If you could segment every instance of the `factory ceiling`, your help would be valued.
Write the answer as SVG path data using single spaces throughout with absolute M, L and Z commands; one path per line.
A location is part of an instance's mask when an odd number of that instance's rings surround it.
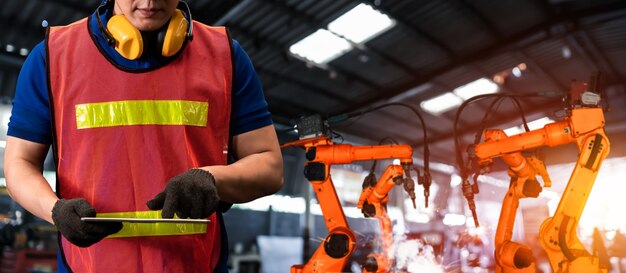
M 594 71 L 602 71 L 606 95 L 611 111 L 606 113 L 606 129 L 612 142 L 612 156 L 625 156 L 626 116 L 626 0 L 530 0 L 526 1 L 510 0 L 495 1 L 457 0 L 436 1 L 412 0 L 189 0 L 194 19 L 210 25 L 225 25 L 250 56 L 260 77 L 273 118 L 281 132 L 295 123 L 298 118 L 314 114 L 330 117 L 339 114 L 365 110 L 388 102 L 406 103 L 418 109 L 424 118 L 433 161 L 454 163 L 453 131 L 456 109 L 432 115 L 420 108 L 421 103 L 481 78 L 485 78 L 498 83 L 499 92 L 522 94 L 542 92 L 568 93 L 571 80 L 587 81 Z M 43 39 L 42 21 L 46 20 L 49 25 L 63 25 L 92 14 L 100 0 L 22 0 L 0 2 L 0 91 L 5 104 L 11 101 L 18 72 L 27 52 Z M 371 39 L 350 45 L 350 49 L 343 54 L 321 65 L 306 61 L 290 53 L 291 45 L 320 29 L 327 29 L 329 23 L 360 4 L 368 4 L 392 19 L 394 23 L 392 27 Z M 425 140 L 416 115 L 402 107 L 389 107 L 333 125 L 334 130 L 349 140 L 375 144 L 385 137 L 413 145 L 419 157 Z M 558 120 L 562 102 L 554 98 L 521 99 L 521 106 L 528 120 L 547 117 Z M 458 122 L 458 132 L 469 143 L 490 104 L 486 101 L 468 106 Z M 508 128 L 521 123 L 519 112 L 508 100 L 504 102 L 483 124 L 488 127 Z

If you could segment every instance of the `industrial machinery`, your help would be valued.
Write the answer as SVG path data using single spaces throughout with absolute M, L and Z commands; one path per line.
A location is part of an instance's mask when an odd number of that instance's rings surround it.
M 375 217 L 379 223 L 381 235 L 381 252 L 377 253 L 370 253 L 363 267 L 363 272 L 368 273 L 382 273 L 389 272 L 393 269 L 395 252 L 393 245 L 394 240 L 393 237 L 391 221 L 387 213 L 386 205 L 388 202 L 388 193 L 395 185 L 403 185 L 405 190 L 409 195 L 413 202 L 413 206 L 416 207 L 415 201 L 414 184 L 410 177 L 410 170 L 412 163 L 405 158 L 401 158 L 401 165 L 389 165 L 379 180 L 377 182 L 372 171 L 365 180 L 363 184 L 363 189 L 357 207 L 362 210 L 365 217 Z M 419 171 L 416 170 L 419 179 Z
M 358 207 L 362 209 L 366 216 L 378 218 L 381 227 L 383 251 L 379 253 L 373 253 L 369 255 L 362 271 L 372 273 L 392 272 L 394 263 L 392 246 L 393 242 L 391 222 L 386 212 L 387 194 L 395 185 L 403 185 L 415 205 L 415 183 L 411 177 L 411 170 L 418 170 L 413 165 L 413 151 L 410 145 L 390 145 L 358 146 L 334 143 L 325 133 L 324 123 L 318 115 L 301 120 L 297 126 L 301 139 L 285 144 L 280 147 L 298 146 L 304 147 L 306 151 L 305 175 L 311 184 L 319 202 L 329 232 L 319 247 L 306 264 L 291 266 L 291 273 L 334 272 L 341 272 L 355 248 L 355 237 L 346 220 L 340 201 L 337 196 L 330 173 L 331 166 L 337 164 L 348 164 L 359 161 L 386 159 L 400 159 L 400 165 L 390 165 L 378 181 L 370 175 L 363 185 L 363 190 L 359 199 Z M 417 173 L 422 185 L 431 185 L 423 180 L 431 176 L 421 176 Z
M 528 156 L 521 153 L 544 146 L 553 147 L 573 143 L 577 145 L 579 152 L 578 159 L 553 217 L 546 219 L 540 227 L 539 239 L 554 272 L 585 273 L 607 272 L 607 265 L 601 263 L 598 257 L 591 254 L 585 249 L 576 234 L 576 228 L 601 165 L 608 154 L 610 146 L 609 141 L 604 131 L 604 110 L 600 103 L 599 74 L 595 74 L 589 83 L 572 81 L 569 99 L 565 100 L 567 116 L 561 121 L 550 123 L 539 129 L 507 137 L 503 130 L 485 130 L 482 142 L 469 148 L 469 158 L 478 163 L 478 170 L 474 170 L 474 185 L 476 185 L 476 176 L 487 171 L 495 158 L 501 158 L 508 167 L 508 173 L 511 179 L 509 188 L 504 198 L 495 238 L 496 272 L 535 272 L 535 261 L 531 249 L 523 244 L 511 241 L 516 214 L 520 198 L 537 198 L 542 189 L 537 177 L 542 177 L 544 187 L 551 187 L 551 182 L 544 163 L 538 157 Z M 469 174 L 465 173 L 463 179 L 466 197 L 472 197 L 477 191 L 466 181 Z M 476 217 L 473 200 L 468 198 L 474 217 Z

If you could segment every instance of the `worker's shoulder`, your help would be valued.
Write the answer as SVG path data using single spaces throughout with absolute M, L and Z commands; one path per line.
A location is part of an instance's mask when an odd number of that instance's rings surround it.
M 45 63 L 46 53 L 45 42 L 46 41 L 42 40 L 32 48 L 26 59 L 22 65 L 20 74 L 25 74 L 34 75 L 31 77 L 23 76 L 24 79 L 28 79 L 37 81 L 41 78 L 38 77 L 44 76 L 43 73 L 45 70 Z
M 203 30 L 209 32 L 220 33 L 226 35 L 227 31 L 227 28 L 224 26 L 214 26 L 208 25 L 198 21 L 194 20 L 193 23 L 193 30 L 194 32 L 201 28 Z
M 50 31 L 53 31 L 61 29 L 74 28 L 80 27 L 83 24 L 85 24 L 89 17 L 85 17 L 83 18 L 65 25 L 52 26 L 50 27 Z

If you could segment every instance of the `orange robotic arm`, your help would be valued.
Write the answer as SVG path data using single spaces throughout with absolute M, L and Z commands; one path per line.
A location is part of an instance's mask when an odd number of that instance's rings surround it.
M 609 142 L 604 132 L 604 122 L 603 109 L 598 107 L 591 108 L 576 108 L 571 110 L 571 115 L 563 121 L 548 124 L 544 128 L 508 137 L 500 130 L 490 130 L 485 132 L 485 142 L 477 145 L 474 151 L 479 164 L 485 166 L 498 156 L 509 166 L 509 173 L 512 178 L 509 190 L 504 200 L 495 240 L 496 250 L 497 272 L 534 272 L 532 254 L 527 246 L 510 241 L 516 213 L 520 198 L 536 197 L 541 189 L 535 177 L 542 174 L 545 184 L 549 183 L 545 166 L 539 160 L 522 156 L 521 151 L 532 149 L 543 146 L 553 147 L 570 143 L 576 143 L 580 152 L 578 160 L 554 216 L 543 223 L 540 230 L 540 241 L 548 256 L 553 270 L 557 272 L 607 272 L 598 263 L 598 258 L 588 253 L 576 236 L 576 228 L 601 164 L 609 151 Z M 573 89 L 581 87 L 573 86 Z
M 382 252 L 369 254 L 363 268 L 363 272 L 368 273 L 383 273 L 390 272 L 394 263 L 394 259 L 393 237 L 391 221 L 386 210 L 386 205 L 388 201 L 388 193 L 394 186 L 402 184 L 407 185 L 413 185 L 411 182 L 407 183 L 405 182 L 411 178 L 405 178 L 405 171 L 402 165 L 389 165 L 386 169 L 382 176 L 375 185 L 365 185 L 359 199 L 357 207 L 361 209 L 366 217 L 374 217 L 379 221 L 381 236 Z M 414 191 L 410 188 L 409 194 Z M 407 172 L 406 177 L 410 176 Z
M 302 265 L 295 265 L 291 267 L 291 273 L 336 272 L 341 272 L 354 248 L 355 242 L 355 237 L 347 222 L 333 184 L 330 174 L 330 166 L 336 164 L 347 164 L 355 161 L 385 159 L 399 158 L 402 165 L 412 166 L 412 148 L 407 145 L 354 146 L 349 144 L 335 144 L 326 137 L 319 138 L 299 140 L 282 146 L 282 147 L 295 146 L 302 146 L 306 148 L 306 157 L 308 161 L 305 166 L 305 175 L 313 187 L 320 205 L 329 232 L 323 242 L 306 264 Z M 415 198 L 414 191 L 411 196 Z
M 531 249 L 527 246 L 511 241 L 517 211 L 519 204 L 519 199 L 529 197 L 537 197 L 542 188 L 535 178 L 538 174 L 542 174 L 544 181 L 549 181 L 545 167 L 542 162 L 534 158 L 526 158 L 518 151 L 509 153 L 503 154 L 495 152 L 509 167 L 509 173 L 511 180 L 508 191 L 504 198 L 494 241 L 495 246 L 496 272 L 534 272 L 534 259 Z M 478 160 L 481 165 L 491 164 L 493 156 L 486 157 L 485 147 L 492 149 L 497 147 L 488 144 L 498 143 L 498 145 L 505 145 L 511 141 L 502 130 L 489 130 L 484 133 L 485 145 L 479 144 L 476 148 L 476 152 L 481 152 L 481 156 L 478 156 Z

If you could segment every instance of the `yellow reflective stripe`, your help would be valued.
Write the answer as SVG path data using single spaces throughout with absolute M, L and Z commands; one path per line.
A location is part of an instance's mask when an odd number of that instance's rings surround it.
M 201 234 L 206 233 L 207 224 L 189 223 L 130 223 L 124 222 L 123 227 L 120 231 L 107 237 L 108 238 L 138 237 L 141 236 L 156 236 L 179 235 Z M 161 218 L 161 210 L 157 211 L 120 212 L 112 213 L 98 213 L 96 217 L 134 218 L 144 218 L 148 219 Z
M 208 113 L 208 102 L 189 101 L 179 100 L 134 100 L 130 101 L 118 101 L 82 104 L 75 105 L 77 128 L 80 129 L 117 126 L 140 125 L 175 125 L 206 126 Z

